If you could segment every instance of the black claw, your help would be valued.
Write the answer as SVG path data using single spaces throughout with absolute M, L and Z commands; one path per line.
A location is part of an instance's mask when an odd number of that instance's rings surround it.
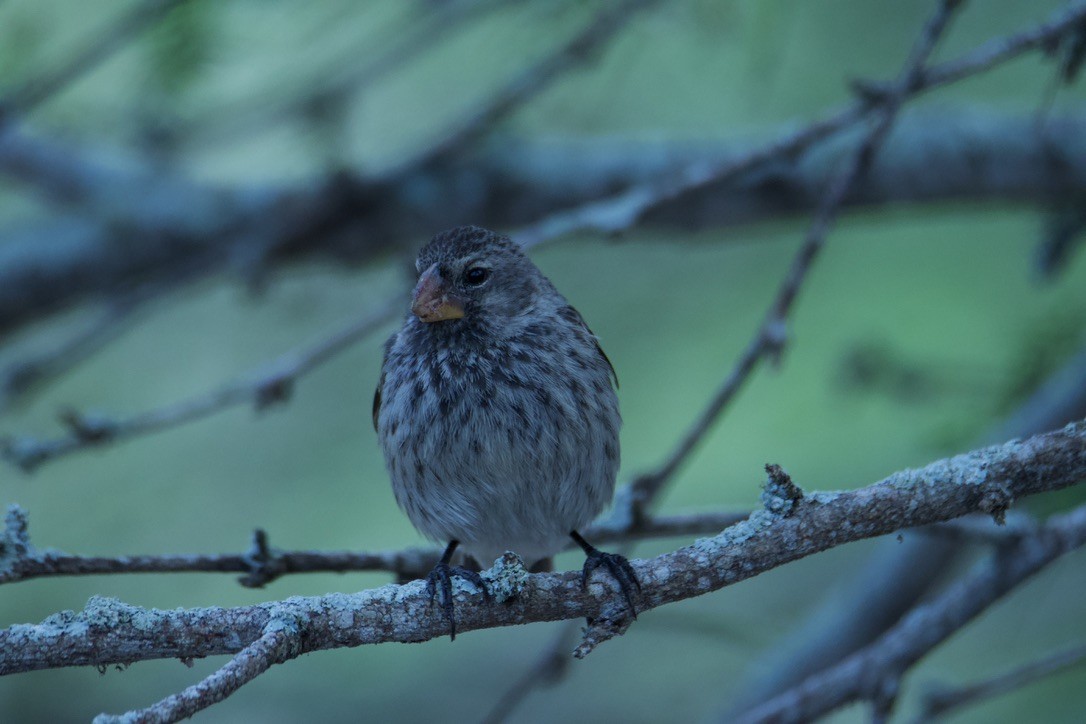
M 453 602 L 453 576 L 457 575 L 480 590 L 485 598 L 489 601 L 494 600 L 486 583 L 478 573 L 459 566 L 450 566 L 449 562 L 456 547 L 455 541 L 445 550 L 445 554 L 433 569 L 426 577 L 426 588 L 430 596 L 430 605 L 441 591 L 441 609 L 445 614 L 445 621 L 449 622 L 449 640 L 456 640 L 456 621 L 455 606 Z
M 628 560 L 623 555 L 603 552 L 588 544 L 578 533 L 574 532 L 570 536 L 585 550 L 586 558 L 582 571 L 582 586 L 586 588 L 591 574 L 599 567 L 605 567 L 612 577 L 618 583 L 633 618 L 637 619 L 637 611 L 634 603 L 633 594 L 634 590 L 641 593 L 641 584 Z

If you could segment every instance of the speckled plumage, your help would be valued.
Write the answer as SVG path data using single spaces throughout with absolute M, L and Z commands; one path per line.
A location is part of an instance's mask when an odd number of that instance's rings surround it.
M 558 552 L 568 543 L 570 533 L 590 523 L 610 502 L 619 465 L 619 412 L 610 363 L 580 316 L 512 240 L 478 227 L 461 227 L 439 234 L 418 254 L 418 273 L 431 271 L 462 308 L 463 317 L 428 323 L 409 313 L 401 329 L 388 341 L 374 408 L 374 422 L 389 470 L 396 499 L 419 532 L 437 541 L 456 541 L 485 568 L 506 550 L 517 552 L 529 566 Z M 488 270 L 485 283 L 470 285 L 464 276 L 475 266 Z

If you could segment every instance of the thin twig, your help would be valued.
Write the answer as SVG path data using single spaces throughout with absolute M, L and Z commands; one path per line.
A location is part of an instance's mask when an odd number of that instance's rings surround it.
M 352 94 L 358 95 L 391 72 L 401 69 L 422 52 L 438 47 L 450 35 L 482 17 L 518 0 L 467 0 L 440 3 L 435 6 L 425 6 L 422 12 L 409 18 L 400 26 L 387 29 L 384 34 L 393 39 L 393 44 L 359 65 L 356 59 L 357 49 L 351 48 L 352 58 L 338 59 L 334 68 L 324 70 L 295 96 L 280 101 L 284 89 L 276 88 L 274 97 L 246 100 L 250 112 L 242 108 L 218 109 L 222 122 L 211 121 L 218 127 L 210 131 L 206 130 L 207 120 L 201 121 L 201 127 L 192 129 L 190 133 L 199 134 L 201 143 L 206 145 L 234 141 L 240 133 L 253 133 L 253 125 L 273 123 L 282 119 L 307 113 L 321 106 Z
M 1007 504 L 1026 496 L 1076 485 L 1086 480 L 1086 420 L 1049 433 L 978 450 L 891 475 L 883 481 L 855 490 L 829 494 L 807 493 L 786 514 L 762 510 L 721 533 L 651 559 L 630 561 L 642 586 L 636 599 L 639 612 L 714 591 L 793 561 L 851 542 L 946 520 L 990 508 L 995 497 Z M 218 607 L 166 610 L 144 609 L 96 596 L 83 614 L 64 612 L 36 625 L 18 624 L 0 631 L 0 675 L 63 666 L 110 664 L 168 657 L 196 657 L 238 652 L 263 635 L 268 621 L 286 616 L 304 626 L 301 639 L 305 652 L 390 641 L 420 641 L 447 635 L 447 623 L 440 607 L 434 607 L 422 581 L 401 586 L 391 585 L 352 594 L 339 593 L 231 608 Z M 616 590 L 599 580 L 584 588 L 579 572 L 528 574 L 513 555 L 483 573 L 493 584 L 500 580 L 505 588 L 501 604 L 487 604 L 483 594 L 469 586 L 457 587 L 458 627 L 461 631 L 534 622 L 615 616 Z M 1012 581 L 1020 551 L 1036 564 L 1039 551 L 1048 560 L 1086 542 L 1086 507 L 1048 520 L 1041 532 L 1008 549 Z
M 935 16 L 927 23 L 898 80 L 894 92 L 880 99 L 880 114 L 874 127 L 861 142 L 843 170 L 835 176 L 822 199 L 819 210 L 798 253 L 761 326 L 733 369 L 684 437 L 657 469 L 637 477 L 628 489 L 629 495 L 620 496 L 616 511 L 621 520 L 637 521 L 674 477 L 675 473 L 717 421 L 724 410 L 763 359 L 768 356 L 779 356 L 785 344 L 787 318 L 814 259 L 819 252 L 845 198 L 871 162 L 878 147 L 884 139 L 910 89 L 914 84 L 959 0 L 944 0 Z M 506 717 L 530 691 L 533 677 L 526 676 L 503 695 L 495 711 Z M 801 148 L 817 139 L 820 133 L 828 134 L 835 126 L 831 123 L 811 126 L 787 139 L 786 147 Z M 842 123 L 854 113 L 862 114 L 864 110 L 859 104 L 855 109 L 842 113 L 836 122 Z M 774 146 L 764 152 L 780 153 L 780 146 Z M 533 666 L 533 671 L 546 666 L 544 660 Z M 758 163 L 753 155 L 747 157 L 746 163 Z M 731 172 L 738 173 L 741 166 L 736 165 Z
M 844 705 L 858 700 L 877 701 L 887 689 L 895 689 L 906 672 L 932 650 L 1029 577 L 1060 556 L 1086 542 L 1086 506 L 1053 518 L 1037 534 L 1027 537 L 1008 550 L 997 552 L 931 602 L 915 609 L 871 645 L 733 720 L 739 724 L 805 722 L 814 720 Z
M 0 558 L 0 584 L 52 577 L 157 573 L 237 573 L 242 586 L 257 588 L 262 587 L 285 575 L 312 573 L 389 572 L 402 581 L 426 576 L 440 557 L 441 550 L 436 548 L 416 548 L 371 552 L 347 551 L 286 551 L 271 547 L 266 532 L 257 528 L 250 551 L 233 554 L 147 554 L 116 556 L 83 556 L 50 549 L 36 549 L 29 544 L 27 515 L 16 505 L 8 510 L 7 526 L 0 547 L 8 546 L 8 553 Z M 585 537 L 599 543 L 629 542 L 715 534 L 749 517 L 750 513 L 723 511 L 650 516 L 640 520 L 628 519 L 624 525 L 613 519 L 604 520 L 583 530 Z M 1007 525 L 999 526 L 980 516 L 966 517 L 922 528 L 920 532 L 1000 546 L 1014 542 L 1037 531 L 1037 523 L 1024 515 L 1009 515 Z
M 526 247 L 577 231 L 592 231 L 613 234 L 629 229 L 650 211 L 678 197 L 711 184 L 720 184 L 733 180 L 770 162 L 794 158 L 816 144 L 856 124 L 880 106 L 871 102 L 887 95 L 875 84 L 865 84 L 867 92 L 861 99 L 762 147 L 753 150 L 737 158 L 692 164 L 665 179 L 638 185 L 609 197 L 557 212 L 517 231 L 515 235 Z M 1078 3 L 1056 13 L 1051 19 L 1033 28 L 994 39 L 955 59 L 930 67 L 917 75 L 905 93 L 903 100 L 990 70 L 1027 52 L 1050 45 L 1072 30 L 1086 18 L 1086 3 Z
M 0 456 L 28 472 L 47 462 L 72 453 L 171 428 L 205 418 L 234 406 L 251 403 L 259 411 L 289 399 L 294 385 L 300 378 L 396 317 L 402 307 L 398 299 L 394 302 L 388 302 L 373 312 L 311 345 L 284 354 L 262 370 L 238 381 L 181 401 L 121 419 L 112 419 L 101 415 L 71 411 L 65 412 L 62 419 L 69 429 L 69 434 L 57 438 L 41 440 L 29 437 L 11 437 L 0 440 Z
M 73 334 L 51 348 L 42 350 L 12 362 L 0 370 L 0 415 L 34 391 L 39 390 L 50 381 L 60 377 L 101 349 L 105 345 L 119 336 L 133 321 L 134 313 L 154 296 L 148 289 L 109 302 L 96 319 L 84 326 L 80 326 Z
M 595 60 L 608 41 L 614 38 L 639 12 L 657 4 L 659 0 L 623 0 L 619 2 L 607 2 L 589 24 L 545 58 L 518 74 L 487 99 L 468 117 L 460 121 L 436 143 L 399 166 L 400 170 L 413 170 L 433 164 L 465 150 L 482 137 L 492 131 L 496 125 L 572 70 Z
M 537 658 L 531 667 L 509 686 L 482 720 L 483 724 L 501 724 L 508 719 L 530 693 L 541 686 L 552 685 L 564 676 L 573 660 L 569 653 L 574 644 L 581 622 L 574 620 L 565 622 L 546 648 Z
M 99 65 L 187 0 L 141 0 L 102 30 L 96 33 L 92 42 L 77 51 L 57 66 L 25 81 L 0 100 L 0 131 L 11 114 L 21 115 L 29 113 Z
M 1027 30 L 991 40 L 965 55 L 926 69 L 916 80 L 916 90 L 930 90 L 949 85 L 992 68 L 1027 52 L 1050 47 L 1086 20 L 1086 2 L 1071 3 L 1057 11 L 1047 21 Z
M 768 357 L 778 357 L 786 344 L 788 316 L 815 258 L 820 251 L 845 199 L 869 166 L 893 124 L 901 107 L 923 70 L 924 65 L 960 0 L 943 0 L 937 12 L 926 25 L 892 91 L 881 97 L 876 121 L 838 174 L 832 179 L 804 240 L 761 326 L 733 369 L 683 438 L 659 468 L 638 478 L 633 485 L 633 505 L 642 509 L 671 478 L 717 421 L 724 410 L 761 362 Z
M 409 580 L 425 576 L 440 558 L 439 549 L 411 548 L 393 551 L 364 552 L 344 551 L 282 551 L 270 547 L 265 531 L 255 530 L 253 544 L 249 552 L 234 554 L 189 554 L 105 556 L 80 556 L 49 549 L 39 550 L 29 545 L 27 515 L 15 505 L 9 509 L 6 532 L 0 542 L 0 549 L 7 545 L 10 550 L 6 555 L 0 550 L 0 584 L 50 577 L 97 575 L 198 572 L 243 574 L 238 581 L 246 587 L 261 587 L 285 575 L 308 573 L 393 572 L 399 580 Z M 711 512 L 653 517 L 622 528 L 608 521 L 586 528 L 583 533 L 594 541 L 607 542 L 642 540 L 716 534 L 733 524 L 746 519 L 749 513 Z
M 298 622 L 273 618 L 266 626 L 262 636 L 237 654 L 224 666 L 197 684 L 189 687 L 180 693 L 172 695 L 145 709 L 130 711 L 118 716 L 102 714 L 94 718 L 94 724 L 129 724 L 133 722 L 154 722 L 164 724 L 180 721 L 228 697 L 243 685 L 251 681 L 274 665 L 283 663 L 298 656 L 302 652 L 301 637 L 301 628 Z
M 1002 674 L 965 686 L 934 691 L 924 698 L 924 710 L 917 720 L 918 724 L 931 721 L 957 709 L 1008 694 L 1018 689 L 1086 663 L 1086 645 L 1080 645 L 1058 651 Z

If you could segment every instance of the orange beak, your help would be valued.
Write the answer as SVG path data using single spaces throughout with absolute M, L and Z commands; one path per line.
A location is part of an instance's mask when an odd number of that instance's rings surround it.
M 462 300 L 450 295 L 437 268 L 437 264 L 433 264 L 421 275 L 415 288 L 411 310 L 422 322 L 428 323 L 461 318 L 465 315 Z

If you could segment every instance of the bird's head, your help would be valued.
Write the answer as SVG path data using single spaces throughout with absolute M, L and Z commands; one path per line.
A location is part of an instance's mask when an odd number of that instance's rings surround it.
M 518 246 L 508 238 L 480 227 L 462 226 L 437 234 L 420 252 L 415 265 L 419 275 L 413 295 L 411 310 L 419 320 L 425 323 L 442 323 L 460 319 L 484 319 L 515 316 L 522 313 L 531 306 L 539 290 L 542 276 Z

